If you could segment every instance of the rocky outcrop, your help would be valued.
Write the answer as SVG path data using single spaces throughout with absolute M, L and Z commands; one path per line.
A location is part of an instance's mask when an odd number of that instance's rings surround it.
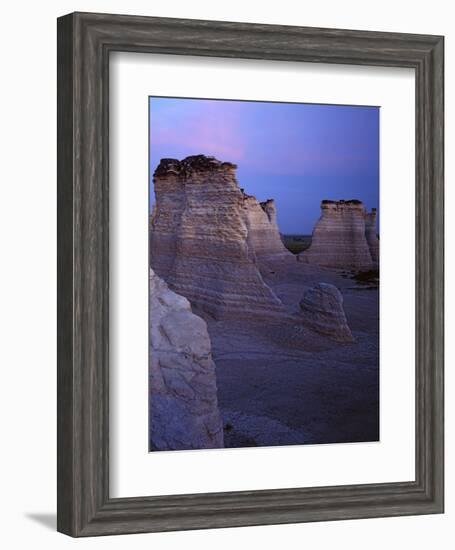
M 314 287 L 306 291 L 300 303 L 301 315 L 303 322 L 314 330 L 320 333 L 328 336 L 335 341 L 348 343 L 354 341 L 350 328 L 349 328 L 343 307 L 343 297 L 339 290 L 333 285 L 325 283 L 319 283 Z
M 274 206 L 269 202 L 261 206 L 255 198 L 247 196 L 239 187 L 236 177 L 234 164 L 199 155 L 188 157 L 181 161 L 173 159 L 162 159 L 154 174 L 154 187 L 156 202 L 151 221 L 150 242 L 150 258 L 153 269 L 177 292 L 188 298 L 194 306 L 218 318 L 240 315 L 244 317 L 283 314 L 283 305 L 263 279 L 260 270 L 260 259 L 266 255 L 265 243 L 269 238 L 272 254 L 288 254 L 281 241 L 275 220 Z
M 217 400 L 217 390 L 215 374 L 215 365 L 211 357 L 211 344 L 205 321 L 192 313 L 188 300 L 170 290 L 165 282 L 150 269 L 150 450 L 173 450 L 218 448 L 223 447 L 223 428 Z
M 377 234 L 377 213 L 374 207 L 371 212 L 365 215 L 365 234 L 367 242 L 369 247 L 370 253 L 372 258 L 373 266 L 376 270 L 379 266 L 379 240 Z
M 367 214 L 363 203 L 357 200 L 343 201 L 332 201 L 324 200 L 321 204 L 321 216 L 313 230 L 311 246 L 299 255 L 298 260 L 322 266 L 341 269 L 364 270 L 369 270 L 377 266 L 377 260 L 372 259 L 378 257 L 375 239 L 377 243 L 376 230 L 376 213 Z
M 248 234 L 248 245 L 259 264 L 277 261 L 295 261 L 294 255 L 286 249 L 282 241 L 276 219 L 276 208 L 274 200 L 270 199 L 264 202 L 260 202 L 253 196 L 244 193 L 244 198 L 243 205 Z

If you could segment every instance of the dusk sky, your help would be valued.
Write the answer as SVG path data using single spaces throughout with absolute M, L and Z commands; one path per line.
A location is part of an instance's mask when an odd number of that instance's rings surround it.
M 189 99 L 150 97 L 150 170 L 152 175 L 161 158 L 176 158 L 180 160 L 190 155 L 202 154 L 238 164 L 237 177 L 241 188 L 261 201 L 272 198 L 276 201 L 278 222 L 281 233 L 310 234 L 320 214 L 320 200 L 360 199 L 368 209 L 376 206 L 379 214 L 379 107 L 371 107 Z M 151 205 L 154 201 L 153 182 L 151 177 Z

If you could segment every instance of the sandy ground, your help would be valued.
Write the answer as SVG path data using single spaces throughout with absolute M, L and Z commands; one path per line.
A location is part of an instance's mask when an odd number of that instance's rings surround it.
M 222 321 L 207 320 L 217 372 L 218 398 L 224 421 L 225 447 L 376 441 L 379 436 L 379 289 L 358 284 L 340 272 L 292 262 L 286 269 L 270 267 L 263 270 L 264 279 L 291 311 L 296 311 L 305 290 L 318 282 L 334 283 L 343 294 L 345 310 L 349 325 L 356 340 L 354 344 L 339 344 L 298 324 L 267 321 L 236 320 Z

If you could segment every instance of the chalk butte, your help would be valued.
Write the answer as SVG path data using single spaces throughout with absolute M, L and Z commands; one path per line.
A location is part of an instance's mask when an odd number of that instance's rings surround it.
M 150 269 L 150 446 L 152 450 L 171 450 L 217 448 L 223 447 L 223 425 L 218 407 L 215 365 L 211 357 L 211 344 L 205 321 L 192 313 L 188 300 L 170 290 L 165 282 Z
M 314 330 L 325 335 L 338 342 L 344 342 L 348 343 L 354 341 L 350 328 L 349 328 L 343 307 L 343 297 L 339 290 L 333 285 L 325 283 L 319 283 L 312 288 L 306 291 L 300 303 L 301 316 L 305 324 Z
M 357 200 L 341 201 L 332 201 L 324 200 L 321 204 L 321 216 L 313 230 L 311 246 L 299 255 L 298 260 L 327 267 L 344 269 L 367 270 L 377 267 L 378 247 L 376 232 L 376 211 L 368 215 L 362 202 Z M 376 261 L 372 258 L 374 254 Z
M 276 219 L 276 208 L 275 201 L 271 199 L 260 203 L 254 196 L 243 193 L 244 197 L 243 203 L 248 234 L 248 244 L 260 264 L 264 262 L 275 261 L 296 261 L 295 256 L 287 250 L 282 241 Z
M 370 252 L 372 258 L 373 266 L 376 270 L 379 266 L 379 240 L 377 236 L 377 213 L 374 207 L 371 212 L 365 215 L 365 233 Z
M 219 161 L 212 157 L 199 155 L 185 158 L 182 162 L 174 159 L 162 159 L 154 174 L 154 186 L 156 202 L 151 221 L 150 244 L 151 264 L 159 276 L 166 280 L 172 289 L 190 300 L 193 305 L 218 318 L 240 315 L 244 318 L 259 316 L 282 315 L 284 311 L 283 305 L 263 279 L 259 267 L 260 258 L 266 256 L 265 243 L 269 238 L 273 254 L 287 254 L 285 248 L 279 253 L 279 235 L 274 216 L 274 207 L 269 203 L 262 207 L 255 198 L 245 195 L 239 187 L 235 174 L 236 166 L 231 163 Z

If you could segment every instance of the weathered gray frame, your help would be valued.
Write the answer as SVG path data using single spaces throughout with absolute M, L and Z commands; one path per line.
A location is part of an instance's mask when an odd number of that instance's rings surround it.
M 443 117 L 443 37 L 435 36 L 340 30 L 98 14 L 74 13 L 58 19 L 58 531 L 74 536 L 194 529 L 434 513 L 443 512 Z M 108 63 L 110 51 L 128 51 L 205 56 L 406 67 L 415 69 L 416 95 L 416 481 L 362 485 L 129 498 L 109 498 L 108 391 L 109 262 Z

